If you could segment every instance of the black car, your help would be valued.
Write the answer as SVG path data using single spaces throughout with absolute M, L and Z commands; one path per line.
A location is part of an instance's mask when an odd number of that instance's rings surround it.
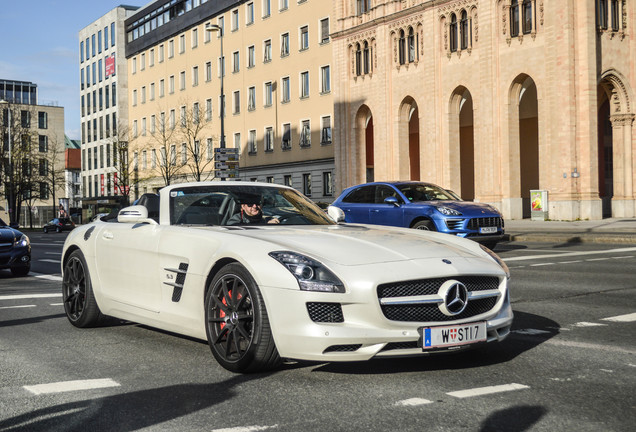
M 75 227 L 75 223 L 69 218 L 54 218 L 42 227 L 45 234 L 50 231 L 60 232 L 65 231 L 72 231 Z
M 14 276 L 24 276 L 28 274 L 30 270 L 31 260 L 31 247 L 29 238 L 20 231 L 7 225 L 5 222 L 0 219 L 0 269 L 10 269 Z

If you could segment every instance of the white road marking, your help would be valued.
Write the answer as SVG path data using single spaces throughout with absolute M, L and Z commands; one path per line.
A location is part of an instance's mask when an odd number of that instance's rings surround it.
M 530 265 L 531 267 L 540 266 L 554 265 L 556 263 L 550 262 L 548 263 L 544 263 L 532 264 Z
M 602 320 L 606 321 L 617 322 L 632 322 L 636 321 L 636 313 L 633 313 L 629 314 L 612 317 L 604 318 Z
M 513 333 L 515 333 L 525 335 L 533 335 L 548 334 L 552 332 L 548 331 L 535 329 L 521 329 L 519 330 L 514 330 Z
M 607 324 L 598 323 L 590 322 L 579 322 L 572 324 L 572 326 L 577 327 L 592 327 L 603 326 L 607 326 Z
M 418 398 L 409 398 L 411 399 L 402 400 L 395 403 L 396 406 L 417 406 L 421 405 L 430 404 L 434 402 L 426 399 Z
M 79 380 L 27 386 L 23 386 L 24 389 L 36 395 L 66 392 L 84 390 L 113 387 L 117 387 L 121 385 L 109 378 L 104 379 Z
M 45 262 L 56 263 L 60 263 L 60 260 L 45 259 L 41 259 L 37 261 L 41 262 Z
M 559 264 L 565 264 L 576 263 L 580 263 L 584 261 L 582 260 L 574 260 L 572 261 L 567 261 L 559 262 Z
M 52 255 L 54 255 L 61 256 L 61 252 L 45 252 L 45 254 Z
M 616 257 L 612 257 L 612 259 L 625 259 L 632 258 L 636 257 L 633 255 L 629 255 L 631 256 L 624 256 Z
M 50 304 L 50 306 L 62 306 L 65 304 L 61 303 L 54 303 Z
M 62 295 L 61 293 L 58 293 L 54 294 L 30 294 L 10 295 L 0 296 L 0 301 L 3 300 L 30 299 L 39 298 L 48 298 L 61 297 Z
M 37 305 L 19 305 L 15 306 L 10 306 L 0 307 L 0 309 L 9 309 L 26 308 L 34 307 Z
M 602 371 L 608 373 L 614 373 L 614 371 L 613 370 L 605 369 L 599 369 Z
M 35 273 L 31 272 L 30 275 L 35 277 L 37 278 L 55 281 L 61 281 L 63 280 L 61 276 L 44 274 Z
M 586 259 L 586 261 L 601 261 L 608 260 L 611 258 L 607 257 L 601 257 L 603 258 L 598 258 Z
M 526 389 L 530 387 L 522 384 L 511 383 L 509 384 L 470 389 L 452 392 L 447 393 L 448 395 L 459 398 L 465 398 L 478 396 L 497 393 L 501 392 L 505 392 Z
M 269 429 L 278 428 L 278 424 L 270 426 L 242 426 L 230 428 L 215 429 L 210 432 L 252 432 L 261 431 Z
M 574 252 L 562 253 L 556 253 L 544 255 L 516 256 L 518 257 L 501 258 L 506 262 L 511 261 L 518 261 L 539 259 L 552 258 L 556 257 L 557 258 L 568 256 L 577 256 L 588 255 L 607 254 L 616 253 L 631 252 L 636 251 L 636 247 L 631 247 L 627 248 L 620 248 L 607 250 L 589 251 Z

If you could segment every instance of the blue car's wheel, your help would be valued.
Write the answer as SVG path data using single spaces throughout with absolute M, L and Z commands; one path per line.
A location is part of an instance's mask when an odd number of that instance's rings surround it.
M 415 229 L 433 231 L 435 231 L 435 227 L 432 221 L 426 220 L 422 220 L 424 221 L 419 221 L 414 224 L 412 228 Z

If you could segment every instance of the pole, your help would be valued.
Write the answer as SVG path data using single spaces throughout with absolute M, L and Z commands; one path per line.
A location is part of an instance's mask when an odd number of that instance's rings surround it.
M 8 119 L 7 117 L 8 124 L 7 128 L 8 136 L 8 161 L 9 175 L 7 197 L 7 206 L 9 214 L 9 224 L 11 225 L 14 221 L 15 216 L 13 210 L 13 176 L 12 153 L 12 145 L 11 132 L 12 116 L 10 103 L 4 100 L 0 100 L 0 104 L 5 105 L 5 103 L 7 107 Z
M 225 61 L 223 51 L 223 41 L 224 33 L 223 29 L 219 25 L 213 24 L 206 24 L 206 31 L 219 31 L 220 43 L 221 65 L 220 70 L 220 87 L 221 105 L 220 109 L 221 119 L 221 129 L 220 148 L 226 148 L 225 141 L 224 123 L 225 113 L 225 106 L 224 85 L 225 65 Z M 221 181 L 225 181 L 225 178 L 221 177 Z

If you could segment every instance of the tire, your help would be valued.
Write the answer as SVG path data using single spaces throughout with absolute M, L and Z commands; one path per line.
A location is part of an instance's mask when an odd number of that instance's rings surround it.
M 428 220 L 423 220 L 416 222 L 412 227 L 412 229 L 426 230 L 431 231 L 436 231 L 435 227 L 432 221 Z
M 11 273 L 15 276 L 19 277 L 23 277 L 27 275 L 30 271 L 30 263 L 25 266 L 13 267 L 11 269 Z
M 60 233 L 61 232 L 61 228 L 60 227 L 56 227 L 56 233 Z
M 103 317 L 95 299 L 90 276 L 85 258 L 80 250 L 74 250 L 64 264 L 62 295 L 63 293 L 63 302 L 66 315 L 71 324 L 79 328 L 95 327 Z
M 212 353 L 221 366 L 233 372 L 255 372 L 274 369 L 282 362 L 276 348 L 263 298 L 259 289 L 249 272 L 240 264 L 232 263 L 221 268 L 208 287 L 205 297 L 206 331 L 209 345 Z
M 43 230 L 44 233 L 48 233 L 48 228 L 46 227 L 44 227 Z

